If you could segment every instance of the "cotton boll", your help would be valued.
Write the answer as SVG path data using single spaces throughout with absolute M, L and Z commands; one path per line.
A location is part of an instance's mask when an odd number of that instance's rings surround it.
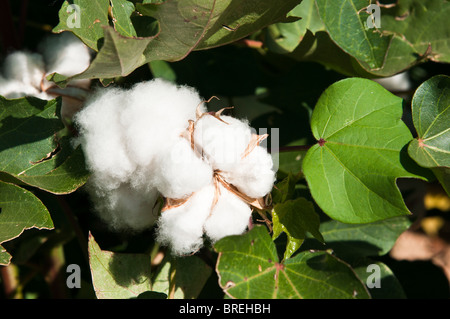
M 241 159 L 241 161 L 234 167 L 230 171 L 222 172 L 222 174 L 227 181 L 238 188 L 238 190 L 253 198 L 259 198 L 265 196 L 272 190 L 275 179 L 275 173 L 273 169 L 273 161 L 271 155 L 266 150 L 266 149 L 260 146 L 256 146 L 248 155 Z
M 3 72 L 5 78 L 9 80 L 13 80 L 22 82 L 24 86 L 33 87 L 39 89 L 41 85 L 41 82 L 45 73 L 45 68 L 43 59 L 41 55 L 37 53 L 33 53 L 18 51 L 8 55 L 4 61 Z
M 210 214 L 215 190 L 213 185 L 208 185 L 194 194 L 182 205 L 162 212 L 161 216 L 158 220 L 157 239 L 161 244 L 170 246 L 174 254 L 179 255 L 183 255 L 192 253 L 201 248 L 203 241 L 203 226 L 206 219 Z
M 156 79 L 151 81 L 139 83 L 132 88 L 129 93 L 127 102 L 128 106 L 121 119 L 122 125 L 126 128 L 125 135 L 130 154 L 136 160 L 138 164 L 143 166 L 149 165 L 154 156 L 176 142 L 180 135 L 188 126 L 188 121 L 195 118 L 195 112 L 196 108 L 201 102 L 200 96 L 194 89 L 186 87 L 174 85 L 173 83 L 160 79 Z
M 127 97 L 121 89 L 105 89 L 98 92 L 88 100 L 85 106 L 75 117 L 75 122 L 79 131 L 81 144 L 85 155 L 88 168 L 96 175 L 98 180 L 102 180 L 100 184 L 107 188 L 115 188 L 119 184 L 128 180 L 133 172 L 136 168 L 136 163 L 128 156 L 127 147 L 123 135 L 124 129 L 119 120 L 127 102 Z
M 128 184 L 121 184 L 118 188 L 103 192 L 93 183 L 89 182 L 88 187 L 90 194 L 99 217 L 114 231 L 140 232 L 152 226 L 156 220 L 159 208 L 157 201 L 159 195 L 156 190 L 146 193 L 137 192 Z
M 20 81 L 16 80 L 11 80 L 0 77 L 0 95 L 8 99 L 14 99 L 19 98 L 25 96 L 36 96 L 40 94 L 39 90 L 34 87 L 30 85 L 26 85 Z
M 154 164 L 158 168 L 153 177 L 155 185 L 162 195 L 169 198 L 179 199 L 185 197 L 211 183 L 213 174 L 212 168 L 206 163 L 195 153 L 191 147 L 190 142 L 183 138 L 179 138 L 177 142 L 171 147 L 166 149 L 159 154 Z
M 247 147 L 251 139 L 252 132 L 247 122 L 228 116 L 223 116 L 219 117 L 225 122 L 219 120 L 213 116 L 209 115 L 205 115 L 198 120 L 195 127 L 194 140 L 197 147 L 201 149 L 206 158 L 215 169 L 223 170 L 227 171 L 237 164 Z
M 44 40 L 40 45 L 40 51 L 42 52 L 46 66 L 46 73 L 49 74 L 56 72 L 65 76 L 72 76 L 81 73 L 88 68 L 91 58 L 91 53 L 89 48 L 79 39 L 73 34 L 69 32 L 63 32 L 63 33 L 51 36 Z M 89 86 L 90 80 L 81 80 L 76 82 L 71 82 L 71 84 L 76 84 L 84 87 Z
M 235 195 L 220 185 L 220 196 L 213 210 L 211 215 L 207 220 L 204 226 L 205 233 L 214 242 L 226 236 L 242 234 L 247 228 L 252 211 L 249 205 L 244 202 Z

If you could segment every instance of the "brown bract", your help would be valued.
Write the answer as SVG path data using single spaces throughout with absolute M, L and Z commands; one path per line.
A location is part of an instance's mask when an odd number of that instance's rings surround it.
M 227 182 L 220 170 L 214 170 L 213 175 L 213 183 L 215 188 L 215 192 L 210 214 L 213 210 L 219 199 L 220 195 L 220 185 L 228 191 L 232 193 L 249 205 L 257 209 L 262 210 L 267 209 L 268 205 L 265 197 L 253 198 L 240 191 L 233 185 Z M 232 109 L 234 107 L 226 107 L 216 112 L 201 112 L 200 107 L 203 102 L 197 106 L 196 121 L 189 120 L 187 130 L 180 135 L 189 141 L 192 149 L 195 153 L 203 159 L 203 151 L 195 144 L 194 137 L 196 122 L 204 116 L 212 116 L 218 120 L 228 125 L 230 125 L 220 117 L 223 112 L 228 109 Z M 268 134 L 260 135 L 252 134 L 251 140 L 240 158 L 242 159 L 249 155 L 262 141 L 268 137 Z M 184 205 L 195 193 L 193 193 L 185 198 L 180 199 L 166 198 L 165 203 L 162 209 L 162 212 Z M 209 102 L 214 96 L 208 100 L 204 102 Z

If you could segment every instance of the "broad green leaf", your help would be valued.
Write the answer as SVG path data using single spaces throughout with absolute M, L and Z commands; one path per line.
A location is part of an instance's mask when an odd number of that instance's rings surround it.
M 62 164 L 51 170 L 42 174 L 32 174 L 32 170 L 27 171 L 27 174 L 17 175 L 11 175 L 15 178 L 25 184 L 56 194 L 68 194 L 78 189 L 86 183 L 90 175 L 85 166 L 85 162 L 83 153 L 80 147 L 75 150 L 66 158 Z
M 54 74 L 48 78 L 63 87 L 69 79 L 94 78 L 111 78 L 128 75 L 135 69 L 144 64 L 156 60 L 175 61 L 183 59 L 194 50 L 206 49 L 230 43 L 240 39 L 276 21 L 283 19 L 286 15 L 298 2 L 293 0 L 285 1 L 281 4 L 271 1 L 246 1 L 244 5 L 239 2 L 229 0 L 225 1 L 203 0 L 176 0 L 154 3 L 136 3 L 136 9 L 141 17 L 156 19 L 160 29 L 158 34 L 154 36 L 136 37 L 125 37 L 111 27 L 106 27 L 104 23 L 98 23 L 104 26 L 104 43 L 90 67 L 84 73 L 68 78 L 58 74 Z M 63 23 L 57 31 L 69 30 L 80 36 L 81 40 L 90 42 L 94 39 L 98 40 L 98 34 L 85 34 L 66 27 Z M 85 10 L 101 10 L 95 2 L 84 3 L 80 4 Z M 101 7 L 105 15 L 108 8 Z M 66 14 L 59 17 L 66 20 Z M 130 11 L 128 7 L 126 16 Z M 66 10 L 63 5 L 62 11 Z M 140 30 L 136 29 L 138 35 Z
M 289 200 L 275 205 L 272 211 L 273 231 L 272 239 L 276 239 L 282 232 L 286 233 L 288 241 L 284 255 L 284 259 L 291 257 L 293 253 L 295 253 L 301 245 L 306 237 L 307 232 L 311 233 L 315 238 L 323 242 L 324 240 L 319 230 L 320 225 L 320 221 L 319 217 L 315 211 L 313 203 L 312 203 L 304 198 L 298 198 L 294 200 Z
M 334 220 L 323 222 L 320 226 L 320 231 L 327 246 L 333 249 L 339 257 L 349 261 L 348 257 L 383 256 L 391 250 L 400 234 L 409 228 L 411 224 L 408 218 L 402 216 L 371 223 L 363 224 L 347 224 Z
M 43 229 L 53 229 L 53 222 L 47 209 L 39 199 L 29 191 L 15 185 L 0 181 L 0 244 L 15 238 L 19 236 L 24 230 L 32 228 Z M 0 264 L 9 263 L 9 255 L 0 245 Z
M 316 298 L 366 298 L 370 297 L 363 284 L 355 275 L 352 269 L 346 264 L 327 252 L 302 252 L 291 258 L 279 263 L 275 245 L 265 227 L 256 226 L 245 235 L 227 237 L 215 243 L 215 248 L 219 253 L 216 269 L 219 276 L 219 284 L 228 296 L 235 298 L 258 298 L 276 299 L 305 298 L 309 299 Z
M 25 98 L 9 100 L 0 98 L 0 179 L 12 183 L 33 186 L 57 194 L 64 194 L 72 192 L 79 188 L 86 182 L 89 175 L 85 167 L 85 162 L 81 149 L 73 150 L 67 137 L 59 137 L 59 132 L 64 126 L 58 116 L 60 104 L 60 99 L 47 101 L 31 98 Z
M 450 26 L 447 20 L 450 13 L 450 1 L 434 0 L 421 1 L 419 0 L 399 0 L 395 6 L 391 8 L 383 9 L 381 16 L 381 26 L 384 34 L 393 33 L 404 39 L 407 44 L 414 49 L 421 59 L 431 58 L 433 61 L 450 62 Z
M 369 28 L 366 22 L 372 19 L 365 8 L 374 1 L 362 0 L 316 0 L 318 9 L 326 28 L 326 34 L 319 28 L 312 33 L 308 31 L 290 56 L 300 60 L 315 61 L 349 76 L 374 77 L 380 77 L 391 76 L 428 60 L 448 62 L 450 54 L 450 44 L 449 40 L 450 28 L 444 21 L 450 9 L 449 1 L 433 0 L 425 1 L 415 0 L 399 0 L 396 5 L 389 7 L 381 6 L 379 27 Z
M 152 279 L 153 285 L 153 291 L 165 293 L 169 298 L 180 299 L 193 299 L 197 298 L 206 283 L 212 272 L 212 270 L 203 260 L 196 256 L 173 258 L 169 256 L 164 259 L 156 274 Z
M 6 172 L 18 175 L 23 174 L 29 169 L 48 158 L 57 147 L 56 133 L 64 127 L 63 123 L 56 115 L 60 107 L 60 100 L 45 101 L 34 98 L 25 98 L 9 100 L 0 97 L 0 171 Z
M 142 293 L 151 290 L 150 256 L 145 254 L 136 254 L 116 253 L 109 251 L 102 250 L 96 242 L 93 236 L 90 233 L 88 246 L 89 254 L 89 261 L 93 284 L 97 298 L 102 299 L 117 299 L 136 298 Z
M 81 39 L 87 45 L 96 51 L 99 51 L 99 42 L 103 37 L 103 26 L 107 26 L 109 24 L 108 15 L 108 9 L 110 4 L 110 0 L 75 0 L 69 1 L 65 0 L 63 3 L 59 12 L 59 23 L 53 30 L 53 32 L 58 33 L 65 31 L 71 31 Z
M 402 121 L 402 99 L 392 94 L 376 83 L 368 79 L 350 78 L 335 83 L 325 90 L 319 99 L 314 110 L 311 121 L 312 132 L 318 143 L 309 149 L 303 161 L 303 171 L 313 197 L 322 210 L 332 218 L 347 223 L 367 223 L 392 217 L 410 214 L 396 185 L 396 179 L 402 177 L 424 178 L 410 171 L 418 169 L 407 157 L 402 150 L 412 138 L 411 132 Z
M 321 18 L 332 40 L 338 44 L 343 50 L 364 64 L 370 69 L 379 69 L 383 67 L 387 50 L 391 41 L 391 35 L 383 35 L 380 31 L 375 28 L 369 28 L 364 24 L 370 15 L 363 9 L 369 5 L 371 1 L 365 0 L 316 0 L 318 11 Z
M 285 53 L 292 52 L 299 44 L 302 40 L 307 30 L 309 30 L 314 33 L 320 30 L 324 30 L 324 26 L 318 14 L 315 2 L 315 0 L 304 0 L 288 13 L 288 17 L 297 17 L 301 19 L 291 22 L 277 23 L 269 26 L 265 43 L 270 50 L 279 53 Z
M 412 103 L 412 112 L 414 125 L 419 136 L 411 142 L 408 148 L 409 155 L 420 165 L 426 167 L 450 167 L 450 77 L 443 75 L 438 75 L 426 81 L 418 87 L 414 95 Z

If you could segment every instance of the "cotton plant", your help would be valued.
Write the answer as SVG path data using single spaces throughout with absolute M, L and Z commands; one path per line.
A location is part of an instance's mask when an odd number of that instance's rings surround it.
M 0 80 L 0 95 L 8 99 L 13 99 L 27 96 L 36 97 L 45 100 L 51 100 L 58 96 L 62 96 L 61 116 L 66 123 L 69 123 L 73 115 L 81 108 L 90 86 L 90 80 L 85 80 L 71 81 L 65 89 L 61 89 L 45 78 L 55 72 L 66 76 L 70 76 L 78 74 L 82 72 L 89 66 L 91 58 L 91 51 L 84 43 L 71 33 L 65 31 L 64 33 L 52 35 L 46 38 L 39 44 L 36 52 L 24 51 L 15 51 L 8 54 L 5 58 L 1 69 Z
M 226 236 L 241 234 L 246 231 L 253 208 L 261 209 L 265 207 L 264 197 L 271 191 L 275 178 L 271 155 L 259 143 L 268 136 L 254 134 L 247 121 L 222 114 L 224 110 L 217 112 L 207 112 L 205 103 L 195 89 L 185 86 L 181 86 L 159 79 L 137 84 L 130 89 L 110 88 L 99 90 L 87 101 L 85 107 L 74 117 L 79 133 L 77 140 L 84 150 L 87 165 L 92 174 L 87 186 L 96 210 L 101 218 L 114 230 L 138 232 L 156 225 L 156 241 L 168 246 L 175 255 L 184 255 L 194 253 L 204 245 L 205 234 L 213 243 Z

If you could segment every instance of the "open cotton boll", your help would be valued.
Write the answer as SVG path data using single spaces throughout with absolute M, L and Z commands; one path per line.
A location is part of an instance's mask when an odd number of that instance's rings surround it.
M 95 174 L 99 180 L 102 180 L 103 187 L 108 188 L 116 188 L 118 183 L 127 181 L 132 173 L 136 168 L 134 161 L 128 156 L 127 149 L 123 135 L 124 129 L 119 120 L 127 102 L 127 97 L 123 90 L 117 89 L 104 89 L 93 95 L 87 102 L 84 108 L 76 115 L 74 119 L 80 135 L 79 141 L 81 143 L 89 170 Z
M 125 136 L 130 154 L 136 161 L 140 165 L 149 165 L 155 155 L 167 148 L 176 141 L 179 136 L 188 126 L 188 120 L 195 119 L 195 111 L 197 106 L 202 102 L 200 97 L 194 89 L 182 86 L 178 86 L 170 82 L 160 79 L 140 83 L 135 86 L 128 92 L 127 111 L 123 113 L 121 120 L 122 124 L 125 128 Z
M 223 116 L 219 117 L 225 122 L 219 120 L 213 116 L 209 115 L 205 115 L 196 122 L 194 140 L 197 147 L 202 150 L 203 154 L 214 169 L 225 170 L 229 170 L 237 164 L 248 145 L 251 139 L 252 132 L 250 127 L 247 122 L 228 116 Z
M 80 39 L 70 32 L 63 32 L 63 33 L 47 37 L 39 46 L 39 51 L 42 52 L 43 57 L 46 66 L 45 70 L 47 75 L 51 74 L 55 72 L 65 76 L 72 76 L 83 72 L 89 67 L 91 59 L 91 51 Z M 89 88 L 91 80 L 87 79 L 69 81 L 70 84 L 85 88 Z M 52 83 L 44 79 L 44 88 L 51 87 Z
M 190 142 L 185 139 L 180 137 L 176 143 L 171 147 L 166 149 L 159 154 L 154 164 L 159 170 L 153 175 L 154 184 L 163 196 L 169 198 L 180 199 L 185 197 L 211 183 L 213 174 L 212 168 L 206 163 L 195 153 L 191 147 Z
M 44 61 L 41 55 L 37 53 L 33 53 L 18 51 L 8 55 L 5 59 L 3 67 L 3 73 L 5 78 L 9 80 L 14 80 L 22 82 L 26 86 L 30 86 L 35 88 L 40 89 L 41 84 L 45 71 Z
M 8 99 L 12 99 L 19 98 L 25 96 L 39 96 L 40 93 L 38 89 L 30 85 L 26 85 L 20 81 L 14 80 L 6 79 L 0 76 L 0 95 Z
M 209 216 L 214 196 L 214 185 L 208 185 L 197 192 L 182 205 L 163 211 L 158 221 L 157 239 L 161 244 L 169 246 L 174 254 L 181 255 L 190 254 L 201 248 L 203 244 L 203 226 L 206 219 Z
M 136 192 L 130 185 L 125 183 L 114 189 L 104 192 L 100 191 L 96 185 L 88 184 L 88 189 L 99 217 L 113 230 L 118 231 L 139 232 L 152 226 L 156 220 L 159 208 L 157 204 L 157 200 L 159 195 L 156 190 L 146 193 Z
M 228 182 L 238 188 L 238 190 L 253 198 L 259 198 L 265 196 L 272 190 L 275 179 L 275 173 L 273 169 L 273 161 L 271 156 L 263 146 L 256 146 L 249 154 L 240 160 L 240 162 L 229 171 L 222 172 L 222 174 Z
M 244 233 L 247 228 L 252 212 L 251 207 L 235 195 L 222 186 L 219 186 L 220 194 L 218 201 L 214 207 L 211 215 L 207 220 L 204 226 L 205 234 L 214 242 L 224 237 L 232 235 L 238 235 Z

